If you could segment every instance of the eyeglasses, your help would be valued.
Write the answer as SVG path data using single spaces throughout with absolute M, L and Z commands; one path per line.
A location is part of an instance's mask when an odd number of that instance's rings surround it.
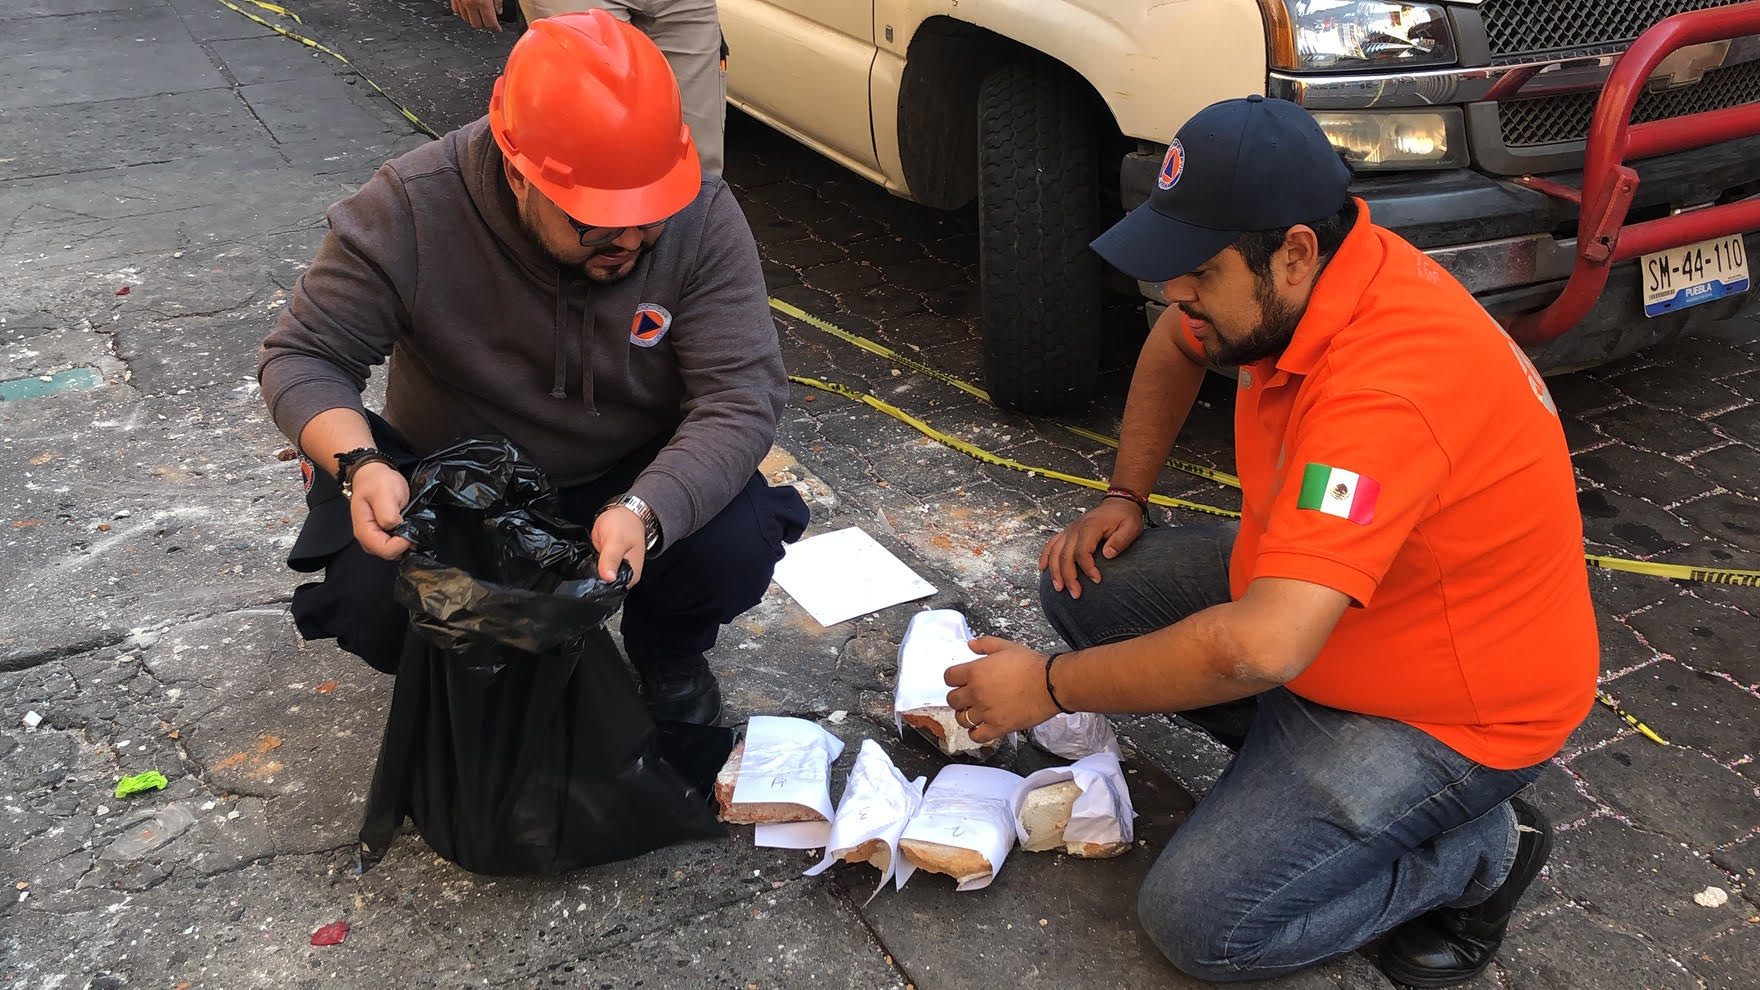
M 580 245 L 584 248 L 599 248 L 610 244 L 622 236 L 631 227 L 606 228 L 582 224 L 571 216 L 563 215 L 577 232 Z M 635 225 L 635 229 L 646 232 L 662 226 L 671 218 L 667 217 L 647 224 Z M 610 231 L 597 236 L 588 236 L 595 231 Z

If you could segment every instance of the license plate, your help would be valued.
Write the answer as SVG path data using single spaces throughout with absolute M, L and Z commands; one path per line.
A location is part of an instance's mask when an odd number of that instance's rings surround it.
M 1750 285 L 1743 235 L 1730 235 L 1641 256 L 1641 285 L 1645 317 L 1653 317 L 1746 291 Z

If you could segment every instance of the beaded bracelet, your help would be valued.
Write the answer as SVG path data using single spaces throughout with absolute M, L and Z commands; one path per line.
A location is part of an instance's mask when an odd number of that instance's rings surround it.
M 1149 504 L 1147 496 L 1138 494 L 1128 489 L 1116 486 L 1108 488 L 1102 498 L 1115 498 L 1129 500 L 1139 507 L 1146 525 L 1153 528 L 1156 524 L 1149 510 Z

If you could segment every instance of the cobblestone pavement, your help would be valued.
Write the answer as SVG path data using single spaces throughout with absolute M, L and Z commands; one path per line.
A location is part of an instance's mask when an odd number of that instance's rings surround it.
M 0 161 L 0 383 L 95 367 L 105 385 L 0 405 L 0 469 L 15 481 L 0 501 L 0 878 L 18 891 L 0 910 L 0 984 L 8 987 L 478 985 L 966 987 L 1005 977 L 1025 987 L 1186 985 L 1144 942 L 1129 914 L 1148 850 L 1101 864 L 1018 856 L 989 893 L 957 896 L 930 880 L 864 904 L 873 877 L 857 867 L 803 880 L 799 855 L 752 849 L 748 839 L 692 844 L 556 881 L 492 881 L 460 874 L 405 837 L 372 873 L 351 876 L 348 855 L 389 692 L 383 680 L 324 644 L 299 643 L 284 613 L 292 576 L 278 566 L 299 513 L 291 468 L 250 384 L 251 350 L 322 235 L 321 208 L 419 138 L 347 70 L 208 0 L 29 0 L 0 13 L 1 120 L 31 136 Z M 1760 620 L 1760 590 L 1593 571 L 1607 693 L 1666 740 L 1661 746 L 1598 705 L 1534 788 L 1560 831 L 1551 864 L 1483 987 L 1751 987 L 1760 984 Z M 1590 552 L 1649 560 L 1760 569 L 1760 323 L 1747 319 L 1604 369 L 1552 379 L 1575 461 Z M 976 627 L 1051 646 L 1035 604 L 1035 560 L 1044 540 L 1093 501 L 1093 493 L 1041 476 L 975 462 L 867 405 L 797 384 L 769 467 L 810 489 L 818 529 L 861 524 L 938 583 L 934 605 L 964 609 Z M 736 113 L 730 121 L 728 174 L 753 222 L 775 298 L 957 378 L 977 383 L 974 217 L 903 204 Z M 1142 318 L 1124 301 L 1108 311 L 1107 388 L 1091 410 L 1062 422 L 1003 414 L 944 382 L 860 349 L 801 318 L 778 314 L 790 372 L 872 394 L 939 430 L 1026 465 L 1104 479 L 1111 453 L 1064 424 L 1113 435 Z M 848 713 L 839 734 L 888 739 L 891 663 L 909 606 L 823 630 L 776 593 L 729 631 L 716 655 L 736 713 Z M 509 39 L 470 35 L 438 1 L 295 0 L 304 33 L 330 44 L 438 131 L 477 116 Z M 1219 750 L 1175 720 L 1123 718 L 1144 840 L 1159 843 L 1222 768 Z M 1222 379 L 1209 382 L 1176 456 L 1227 469 L 1232 391 Z M 1351 956 L 1279 986 L 1385 986 L 1363 959 Z M 1159 491 L 1216 506 L 1238 505 L 1229 488 L 1170 469 Z M 173 777 L 167 791 L 122 802 L 104 793 L 119 774 L 152 766 Z M 344 946 L 322 951 L 304 943 L 316 925 L 342 916 L 357 926 Z M 934 771 L 925 753 L 891 744 L 907 773 Z M 58 69 L 75 57 L 106 68 L 80 76 Z

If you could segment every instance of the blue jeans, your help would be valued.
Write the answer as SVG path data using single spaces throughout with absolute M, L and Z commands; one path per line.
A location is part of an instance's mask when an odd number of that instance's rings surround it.
M 1280 688 L 1238 702 L 1180 713 L 1236 751 L 1232 762 L 1164 849 L 1145 880 L 1138 899 L 1139 920 L 1159 948 L 1185 973 L 1211 981 L 1275 978 L 1352 951 L 1409 919 L 1439 907 L 1476 905 L 1501 885 L 1514 859 L 1518 839 L 1509 799 L 1537 777 L 1538 769 L 1496 770 L 1468 759 L 1422 731 L 1394 720 L 1323 707 Z M 1228 560 L 1234 527 L 1215 525 L 1150 529 L 1118 559 L 1096 559 L 1103 581 L 1083 583 L 1079 601 L 1055 590 L 1043 575 L 1040 596 L 1048 619 L 1073 649 L 1140 636 L 1229 599 Z

